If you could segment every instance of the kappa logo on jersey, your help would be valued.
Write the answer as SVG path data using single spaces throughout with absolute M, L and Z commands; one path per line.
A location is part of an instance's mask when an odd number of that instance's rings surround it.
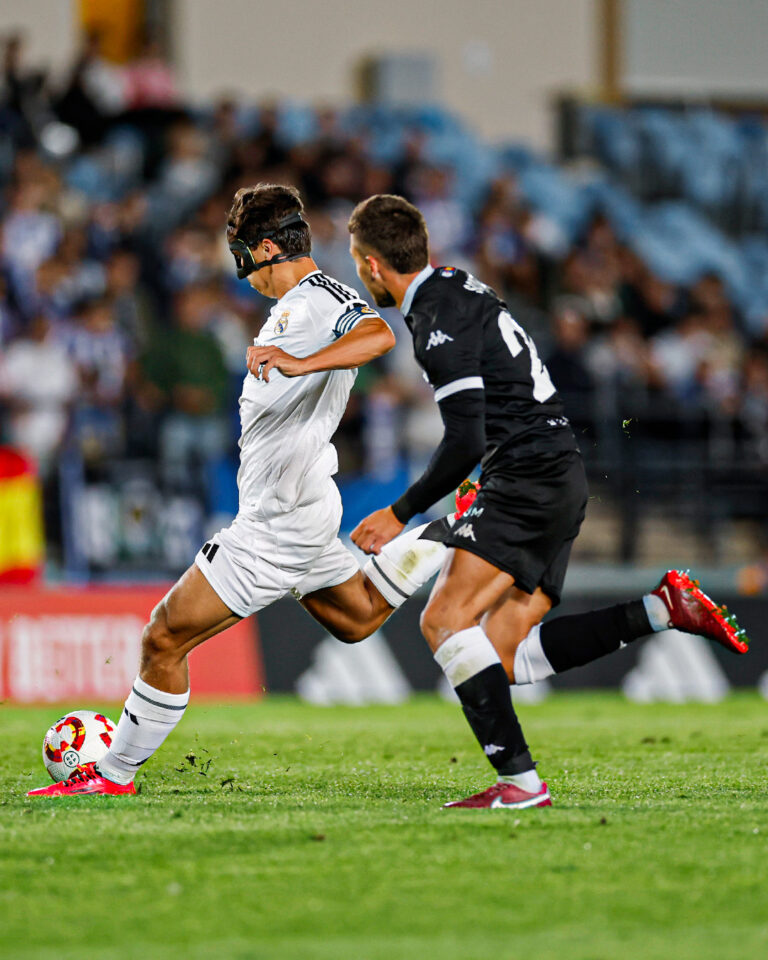
M 486 285 L 470 274 L 467 278 L 463 286 L 464 289 L 474 293 L 483 294 L 490 292 L 490 288 Z
M 274 332 L 277 334 L 283 334 L 287 327 L 288 323 L 288 319 L 290 315 L 290 310 L 285 310 L 280 316 L 274 327 Z
M 433 347 L 442 345 L 446 342 L 453 342 L 453 338 L 440 330 L 431 332 L 426 348 L 427 351 Z
M 455 537 L 462 537 L 470 539 L 476 543 L 476 539 L 472 523 L 465 523 L 455 531 Z

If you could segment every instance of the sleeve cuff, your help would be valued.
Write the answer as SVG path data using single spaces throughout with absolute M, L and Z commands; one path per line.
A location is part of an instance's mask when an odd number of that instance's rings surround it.
M 408 499 L 408 492 L 406 492 L 390 506 L 397 520 L 401 523 L 405 524 L 410 521 L 417 511 L 412 509 Z

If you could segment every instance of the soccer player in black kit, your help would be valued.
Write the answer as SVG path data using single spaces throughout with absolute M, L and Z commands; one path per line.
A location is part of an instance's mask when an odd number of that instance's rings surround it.
M 374 556 L 414 517 L 446 495 L 481 462 L 480 491 L 474 503 L 442 538 L 449 551 L 420 622 L 435 658 L 458 695 L 467 719 L 496 774 L 496 782 L 486 790 L 445 806 L 521 809 L 552 804 L 547 785 L 540 780 L 511 701 L 509 683 L 530 683 L 588 662 L 655 631 L 671 627 L 709 637 L 737 654 L 747 652 L 745 633 L 684 572 L 668 571 L 654 590 L 640 599 L 601 610 L 540 623 L 547 612 L 559 602 L 570 551 L 585 514 L 587 486 L 581 454 L 559 397 L 530 337 L 491 289 L 461 269 L 429 266 L 427 229 L 420 211 L 401 197 L 378 194 L 359 204 L 350 218 L 351 252 L 361 279 L 379 306 L 398 306 L 413 337 L 415 356 L 433 387 L 444 425 L 444 436 L 424 474 L 393 504 L 368 516 L 352 533 L 353 542 Z

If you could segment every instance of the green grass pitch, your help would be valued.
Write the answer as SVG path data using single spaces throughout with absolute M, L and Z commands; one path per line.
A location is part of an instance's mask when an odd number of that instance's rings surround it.
M 535 755 L 552 790 L 554 807 L 514 814 L 503 811 L 443 811 L 440 804 L 490 783 L 489 771 L 456 706 L 426 697 L 392 708 L 314 708 L 283 697 L 252 705 L 211 706 L 194 702 L 177 731 L 140 776 L 141 794 L 134 798 L 26 799 L 24 791 L 47 781 L 39 754 L 42 735 L 59 710 L 0 707 L 3 749 L 0 761 L 0 952 L 4 960 L 65 958 L 195 960 L 425 960 L 518 960 L 697 960 L 768 957 L 768 767 L 768 705 L 753 694 L 736 695 L 719 706 L 635 706 L 614 695 L 562 695 L 520 711 Z

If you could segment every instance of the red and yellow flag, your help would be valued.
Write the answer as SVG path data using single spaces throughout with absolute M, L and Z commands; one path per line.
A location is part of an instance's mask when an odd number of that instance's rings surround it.
M 24 584 L 33 582 L 41 572 L 44 558 L 44 539 L 41 490 L 33 462 L 15 449 L 8 447 L 0 447 L 0 583 Z

